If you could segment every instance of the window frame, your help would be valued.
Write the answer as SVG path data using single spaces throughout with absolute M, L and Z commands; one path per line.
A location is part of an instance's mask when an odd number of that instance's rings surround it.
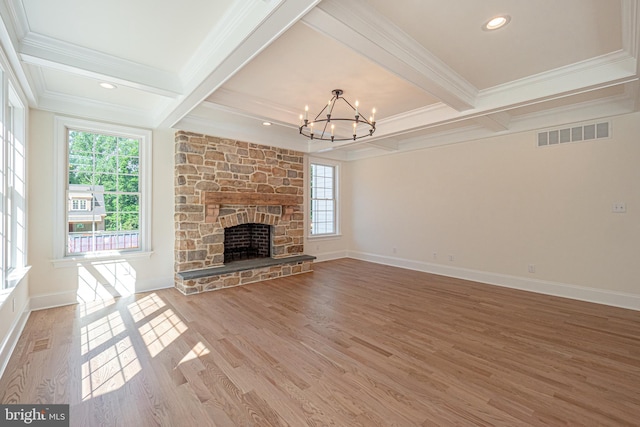
M 336 237 L 341 236 L 340 223 L 340 190 L 340 163 L 325 159 L 309 158 L 308 168 L 307 168 L 309 179 L 308 178 L 307 188 L 309 192 L 308 203 L 309 212 L 306 216 L 308 221 L 307 232 L 307 239 L 316 239 Z M 333 199 L 332 197 L 334 207 L 333 212 L 333 221 L 334 231 L 330 233 L 324 233 L 312 234 L 312 205 L 314 200 L 313 196 L 312 185 L 313 179 L 311 171 L 314 165 L 333 168 Z
M 27 258 L 27 189 L 26 122 L 27 118 L 25 106 L 12 84 L 7 81 L 5 101 L 3 107 L 4 127 L 4 150 L 3 167 L 4 184 L 3 207 L 4 225 L 3 234 L 5 239 L 3 243 L 4 249 L 3 269 L 6 277 L 10 277 L 14 272 L 23 270 L 26 266 Z M 2 281 L 7 286 L 6 281 Z
M 152 168 L 152 131 L 144 129 L 60 116 L 55 116 L 54 156 L 55 184 L 54 193 L 55 197 L 54 234 L 54 266 L 59 267 L 76 265 L 78 260 L 87 259 L 93 260 L 100 259 L 147 257 L 152 253 L 151 244 L 151 230 L 152 182 L 151 178 Z M 139 140 L 139 187 L 140 199 L 139 248 L 109 251 L 101 251 L 78 254 L 66 254 L 68 201 L 67 190 L 69 169 L 68 136 L 69 130 L 111 135 L 118 137 L 133 138 Z

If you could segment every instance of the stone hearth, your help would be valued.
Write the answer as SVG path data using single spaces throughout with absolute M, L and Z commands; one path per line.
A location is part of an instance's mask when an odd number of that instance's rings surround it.
M 311 271 L 312 257 L 303 256 L 304 222 L 304 180 L 303 153 L 295 151 L 179 131 L 176 134 L 175 174 L 175 287 L 185 294 L 195 293 Z M 230 268 L 224 264 L 224 229 L 249 223 L 262 224 L 271 227 L 270 258 L 275 261 L 261 265 L 249 263 L 247 269 Z

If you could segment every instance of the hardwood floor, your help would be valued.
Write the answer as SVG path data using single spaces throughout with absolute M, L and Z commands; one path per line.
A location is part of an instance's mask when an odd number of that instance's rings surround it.
M 33 312 L 0 383 L 2 403 L 70 403 L 72 426 L 328 426 L 561 425 L 638 425 L 640 421 L 640 312 L 534 294 L 352 260 L 345 259 L 315 264 L 313 273 L 186 297 L 171 289 L 102 302 Z

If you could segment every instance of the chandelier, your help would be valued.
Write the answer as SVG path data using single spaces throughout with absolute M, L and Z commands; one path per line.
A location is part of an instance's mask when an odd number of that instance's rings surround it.
M 332 92 L 332 97 L 313 120 L 309 120 L 308 111 L 308 106 L 305 106 L 304 114 L 300 114 L 300 120 L 299 133 L 304 136 L 312 140 L 342 141 L 355 140 L 372 135 L 375 131 L 375 107 L 372 111 L 371 115 L 368 120 L 364 117 L 360 115 L 358 101 L 355 102 L 355 107 L 342 96 L 344 91 L 340 89 L 334 89 Z

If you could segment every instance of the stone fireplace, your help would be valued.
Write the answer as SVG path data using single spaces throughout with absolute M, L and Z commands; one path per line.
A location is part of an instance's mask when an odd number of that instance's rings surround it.
M 190 294 L 311 271 L 312 257 L 303 254 L 304 224 L 304 180 L 303 153 L 295 151 L 230 140 L 204 135 L 178 131 L 176 135 L 175 176 L 175 286 L 183 293 Z M 243 237 L 255 229 L 258 235 L 254 240 Z

